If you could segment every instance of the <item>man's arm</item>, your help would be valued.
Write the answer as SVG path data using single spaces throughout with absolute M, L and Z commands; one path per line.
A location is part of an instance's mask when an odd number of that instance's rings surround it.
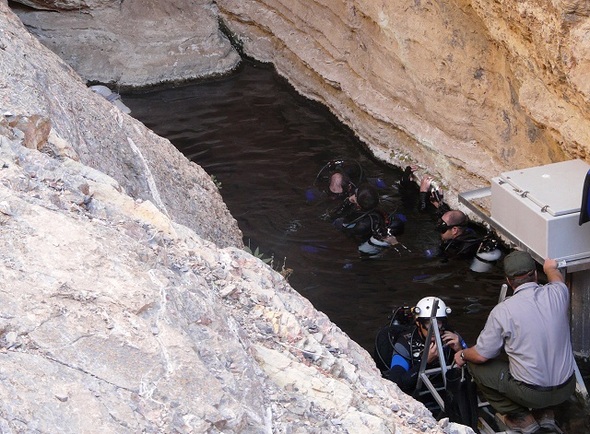
M 547 277 L 549 282 L 559 282 L 566 283 L 563 274 L 559 270 L 557 260 L 548 258 L 544 261 L 543 269 Z
M 487 361 L 488 359 L 480 354 L 475 347 L 471 347 L 464 350 L 456 352 L 454 359 L 458 367 L 462 367 L 467 362 L 475 363 L 476 364 L 481 364 Z

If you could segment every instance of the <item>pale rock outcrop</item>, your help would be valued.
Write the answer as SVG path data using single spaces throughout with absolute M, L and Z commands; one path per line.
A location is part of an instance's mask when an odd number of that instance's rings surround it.
M 137 201 L 123 193 L 114 179 L 70 159 L 61 160 L 25 147 L 15 131 L 3 120 L 3 133 L 0 137 L 0 229 L 0 274 L 4 289 L 0 293 L 0 428 L 1 432 L 118 433 L 155 432 L 219 432 L 232 433 L 309 432 L 435 433 L 444 432 L 428 411 L 379 375 L 370 356 L 288 285 L 281 275 L 243 250 L 230 247 L 223 250 L 169 219 L 148 201 Z
M 320 0 L 309 2 L 219 0 L 220 14 L 247 53 L 263 61 L 271 62 L 301 93 L 326 105 L 344 122 L 352 128 L 376 155 L 387 161 L 401 165 L 417 162 L 427 171 L 442 178 L 446 188 L 456 192 L 487 185 L 490 178 L 505 170 L 538 165 L 574 157 L 586 158 L 590 120 L 586 98 L 572 82 L 541 62 L 547 60 L 542 51 L 516 50 L 520 47 L 532 47 L 545 26 L 570 29 L 575 39 L 561 31 L 545 36 L 553 46 L 582 53 L 589 45 L 587 39 L 588 16 L 578 7 L 575 23 L 568 16 L 541 10 L 550 1 L 532 0 L 522 2 L 436 1 L 394 2 Z M 538 27 L 532 28 L 509 12 L 516 9 L 535 12 Z M 492 30 L 499 28 L 511 30 L 510 34 Z M 553 55 L 552 63 L 564 61 Z
M 590 23 L 588 2 L 581 0 L 482 1 L 478 0 L 422 1 L 317 0 L 312 2 L 275 0 L 217 0 L 215 8 L 207 2 L 197 5 L 219 16 L 246 53 L 260 60 L 273 63 L 281 75 L 285 76 L 299 92 L 324 104 L 357 134 L 378 158 L 403 166 L 413 162 L 440 179 L 444 187 L 454 193 L 488 185 L 490 178 L 504 171 L 575 158 L 589 159 L 590 125 L 588 72 Z M 90 19 L 84 14 L 22 11 L 18 13 L 32 30 L 85 77 L 94 68 L 118 59 L 117 47 L 94 37 L 85 24 Z M 106 9 L 114 10 L 114 4 L 24 0 L 26 4 L 62 10 L 76 6 L 96 16 L 93 22 L 113 23 L 113 18 L 99 15 Z M 157 80 L 161 70 L 180 79 L 187 77 L 160 64 L 156 70 L 138 73 L 138 80 L 127 79 L 130 84 Z M 88 36 L 108 51 L 98 59 L 94 50 L 77 43 Z M 169 8 L 180 7 L 187 13 L 198 6 L 185 0 L 164 2 Z M 153 22 L 153 18 L 174 16 L 156 7 L 145 23 Z M 55 32 L 57 22 L 62 29 L 77 28 L 72 34 Z M 211 61 L 219 71 L 228 66 L 214 57 Z M 448 194 L 447 199 L 455 206 L 455 194 Z M 119 81 L 116 73 L 103 81 Z M 113 28 L 124 37 L 127 30 Z M 129 0 L 119 6 L 126 8 Z
M 66 0 L 62 1 L 38 0 L 16 0 L 28 8 L 15 8 L 32 33 L 76 70 L 83 79 L 92 82 L 112 83 L 121 86 L 139 86 L 218 75 L 236 67 L 240 60 L 239 55 L 219 29 L 216 9 L 210 0 L 179 0 L 169 1 L 147 0 Z
M 472 0 L 472 4 L 493 39 L 504 48 L 516 79 L 514 85 L 517 100 L 535 122 L 555 131 L 554 136 L 570 156 L 590 159 L 590 9 L 590 3 L 585 0 L 540 0 L 521 2 Z
M 436 422 L 426 408 L 380 376 L 370 356 L 287 284 L 283 276 L 240 248 L 239 231 L 208 176 L 165 141 L 85 87 L 73 71 L 27 33 L 4 3 L 0 2 L 0 279 L 0 431 L 4 433 L 31 432 L 87 433 L 206 433 L 471 433 L 469 429 L 446 421 Z M 190 214 L 182 205 L 181 197 L 201 204 Z M 194 227 L 178 223 L 187 219 Z
M 0 113 L 9 113 L 22 120 L 23 125 L 43 120 L 45 127 L 51 126 L 46 146 L 56 153 L 60 153 L 101 171 L 115 179 L 126 193 L 137 199 L 149 200 L 161 211 L 177 222 L 186 225 L 203 237 L 222 246 L 242 246 L 242 235 L 222 200 L 217 188 L 205 171 L 182 156 L 169 141 L 157 136 L 131 117 L 124 114 L 103 98 L 87 89 L 74 71 L 27 33 L 19 19 L 9 10 L 4 2 L 0 2 L 2 25 L 0 29 Z M 25 136 L 32 135 L 22 126 Z M 31 131 L 42 131 L 38 128 Z

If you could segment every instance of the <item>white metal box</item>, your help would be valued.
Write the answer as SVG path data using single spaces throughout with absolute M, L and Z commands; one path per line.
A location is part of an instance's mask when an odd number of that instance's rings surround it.
M 590 257 L 590 222 L 578 226 L 585 177 L 590 168 L 588 164 L 580 159 L 569 161 L 502 173 L 499 177 L 493 178 L 491 184 L 491 219 L 497 225 L 528 248 L 540 258 L 551 258 L 569 261 Z

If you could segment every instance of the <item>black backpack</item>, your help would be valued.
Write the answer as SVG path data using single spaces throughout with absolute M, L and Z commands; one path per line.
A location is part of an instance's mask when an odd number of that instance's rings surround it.
M 415 327 L 413 318 L 410 306 L 402 306 L 394 309 L 392 314 L 390 315 L 388 324 L 380 329 L 376 335 L 373 356 L 377 366 L 382 373 L 390 369 L 391 362 L 394 352 L 394 346 L 399 336 L 410 331 Z

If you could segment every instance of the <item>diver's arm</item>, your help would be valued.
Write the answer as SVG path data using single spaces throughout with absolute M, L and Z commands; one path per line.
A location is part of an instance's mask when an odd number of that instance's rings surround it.
M 439 202 L 438 201 L 438 206 L 437 206 L 435 214 L 438 218 L 442 218 L 442 215 L 451 210 L 450 206 L 445 202 L 443 201 Z
M 392 364 L 391 368 L 383 373 L 383 377 L 395 382 L 399 386 L 401 390 L 407 393 L 412 392 L 416 385 L 419 371 L 419 364 L 410 368 L 408 360 L 396 354 L 392 360 Z
M 393 246 L 399 244 L 399 242 L 395 236 L 391 235 L 392 236 L 388 236 L 382 240 L 384 241 L 390 245 Z
M 354 208 L 354 204 L 348 199 L 350 198 L 345 198 L 340 205 L 340 206 L 330 212 L 330 217 L 331 219 L 335 219 L 339 217 L 344 217 L 348 215 Z
M 430 197 L 430 188 L 431 178 L 427 176 L 422 178 L 420 185 L 419 195 L 418 208 L 419 212 L 424 212 L 427 210 Z

